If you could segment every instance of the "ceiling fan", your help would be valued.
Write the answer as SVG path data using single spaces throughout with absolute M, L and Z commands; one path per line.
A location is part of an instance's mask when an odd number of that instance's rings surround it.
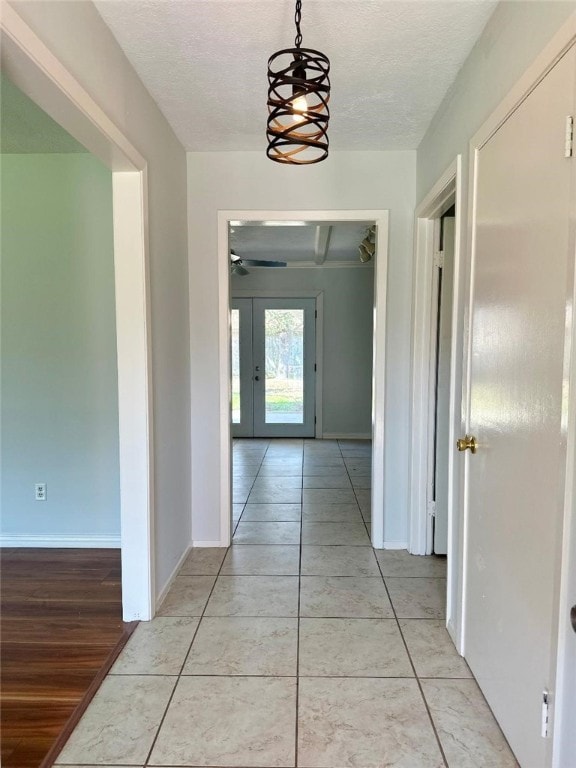
M 253 259 L 242 259 L 236 254 L 234 250 L 230 250 L 231 268 L 232 275 L 244 276 L 249 274 L 249 271 L 245 268 L 246 266 L 259 267 L 286 267 L 288 262 Z

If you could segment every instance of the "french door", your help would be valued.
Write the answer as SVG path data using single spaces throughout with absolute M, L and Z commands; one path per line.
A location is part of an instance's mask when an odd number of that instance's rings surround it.
M 315 299 L 247 298 L 233 300 L 231 304 L 232 372 L 232 433 L 234 437 L 315 437 L 315 395 L 316 319 Z

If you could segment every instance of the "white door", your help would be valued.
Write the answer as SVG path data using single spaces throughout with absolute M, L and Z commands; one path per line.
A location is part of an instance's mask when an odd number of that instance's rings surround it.
M 437 352 L 437 374 L 436 378 L 435 441 L 434 499 L 435 505 L 434 530 L 434 554 L 447 555 L 448 521 L 449 453 L 450 418 L 449 410 L 450 402 L 451 347 L 452 327 L 453 287 L 455 240 L 455 218 L 447 216 L 442 219 L 442 243 L 443 265 L 440 271 Z
M 465 453 L 468 464 L 468 522 L 466 574 L 465 655 L 522 768 L 542 768 L 550 764 L 550 739 L 541 738 L 542 696 L 547 688 L 554 699 L 556 653 L 566 442 L 563 415 L 564 346 L 568 284 L 569 230 L 573 160 L 564 157 L 566 115 L 573 115 L 576 59 L 572 48 L 478 152 L 474 233 L 476 240 L 471 313 L 469 431 L 478 441 L 477 454 Z
M 233 435 L 237 437 L 315 437 L 315 399 L 316 341 L 315 337 L 316 313 L 316 299 L 255 299 L 235 299 L 232 304 L 232 413 Z

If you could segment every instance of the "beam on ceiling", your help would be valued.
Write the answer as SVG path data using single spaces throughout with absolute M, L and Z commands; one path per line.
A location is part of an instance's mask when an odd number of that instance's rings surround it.
M 315 256 L 314 260 L 316 265 L 322 265 L 326 260 L 329 249 L 332 230 L 332 225 L 323 225 L 325 224 L 316 226 L 315 243 Z

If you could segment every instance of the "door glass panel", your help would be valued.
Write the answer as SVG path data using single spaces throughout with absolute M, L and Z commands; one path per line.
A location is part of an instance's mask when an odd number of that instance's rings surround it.
M 265 420 L 266 424 L 281 423 L 302 424 L 304 420 L 304 396 L 303 373 L 304 351 L 304 309 L 265 309 Z
M 241 420 L 240 391 L 240 326 L 239 328 L 240 313 L 238 309 L 231 309 L 231 342 L 232 364 L 232 424 L 240 424 Z

